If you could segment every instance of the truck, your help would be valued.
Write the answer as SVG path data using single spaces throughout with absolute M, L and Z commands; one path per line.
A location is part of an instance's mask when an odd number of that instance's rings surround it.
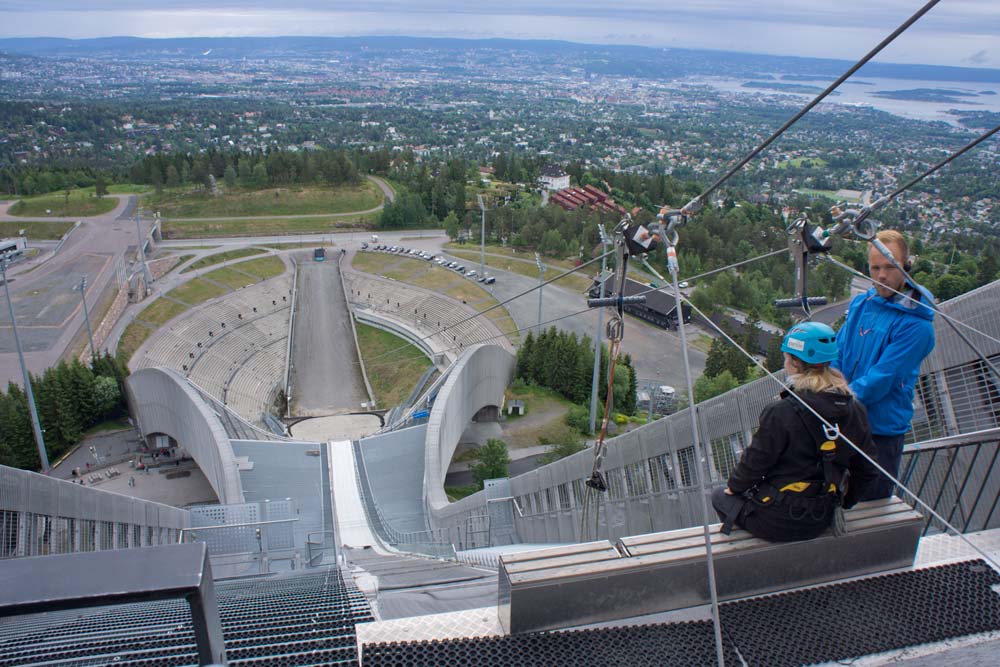
M 314 261 L 320 262 L 325 260 L 325 248 L 321 247 L 315 249 L 313 255 Z

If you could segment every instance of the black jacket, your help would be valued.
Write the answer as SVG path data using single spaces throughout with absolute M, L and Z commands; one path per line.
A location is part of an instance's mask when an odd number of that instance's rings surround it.
M 818 444 L 825 439 L 821 422 L 787 391 L 762 411 L 758 430 L 728 480 L 728 487 L 738 495 L 763 481 L 779 489 L 789 483 L 799 481 L 823 481 L 824 477 Z M 876 451 L 864 406 L 852 396 L 829 392 L 817 393 L 799 390 L 798 395 L 829 422 L 839 426 L 841 433 L 875 459 Z M 879 472 L 843 440 L 838 440 L 835 464 L 850 471 L 850 481 L 844 500 L 844 507 L 852 507 L 865 489 L 877 480 Z

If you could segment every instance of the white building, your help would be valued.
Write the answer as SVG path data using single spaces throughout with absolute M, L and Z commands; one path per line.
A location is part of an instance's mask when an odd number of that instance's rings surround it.
M 539 178 L 539 182 L 541 186 L 550 191 L 557 191 L 570 187 L 570 182 L 569 175 L 557 165 L 547 165 L 542 168 Z

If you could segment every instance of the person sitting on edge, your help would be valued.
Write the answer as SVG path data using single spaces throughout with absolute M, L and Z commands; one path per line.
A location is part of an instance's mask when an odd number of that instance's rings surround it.
M 856 397 L 866 406 L 876 448 L 878 464 L 894 477 L 898 477 L 904 439 L 914 412 L 913 397 L 921 363 L 934 347 L 933 307 L 934 296 L 923 287 L 909 281 L 875 245 L 869 245 L 869 273 L 876 284 L 865 293 L 857 296 L 850 303 L 845 322 L 837 334 L 839 357 L 832 365 L 843 373 Z M 907 242 L 901 233 L 893 230 L 883 230 L 876 235 L 908 274 L 910 267 Z M 861 501 L 892 496 L 893 481 L 881 474 L 878 482 Z
M 822 323 L 804 322 L 791 327 L 781 347 L 790 385 L 776 401 L 765 407 L 760 416 L 758 429 L 731 475 L 725 488 L 717 488 L 712 495 L 712 503 L 724 524 L 721 532 L 728 533 L 735 523 L 757 537 L 772 541 L 795 541 L 816 538 L 832 524 L 837 507 L 850 508 L 877 480 L 878 474 L 874 466 L 840 437 L 828 438 L 821 421 L 796 398 L 800 398 L 848 439 L 874 459 L 875 453 L 865 408 L 852 394 L 844 377 L 829 364 L 838 357 L 834 330 Z

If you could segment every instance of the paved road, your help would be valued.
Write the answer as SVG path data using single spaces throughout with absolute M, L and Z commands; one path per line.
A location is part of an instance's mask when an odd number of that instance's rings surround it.
M 12 266 L 8 273 L 19 333 L 29 371 L 39 374 L 63 357 L 75 336 L 83 329 L 84 319 L 79 293 L 72 290 L 83 275 L 87 277 L 87 301 L 91 309 L 113 281 L 117 284 L 117 268 L 134 255 L 136 236 L 135 222 L 127 217 L 135 205 L 135 196 L 119 195 L 117 207 L 108 214 L 85 219 L 69 236 L 54 256 L 49 252 L 43 252 L 36 258 Z M 7 308 L 5 303 L 0 310 L 0 386 L 5 386 L 9 380 L 21 384 L 22 377 L 15 350 Z M 31 220 L 24 218 L 5 218 L 24 221 L 30 238 Z M 144 233 L 148 232 L 150 222 L 143 222 Z
M 329 253 L 326 262 L 300 261 L 292 351 L 292 414 L 296 416 L 314 416 L 359 411 L 362 403 L 369 400 L 360 372 L 348 311 L 341 284 L 335 253 Z

